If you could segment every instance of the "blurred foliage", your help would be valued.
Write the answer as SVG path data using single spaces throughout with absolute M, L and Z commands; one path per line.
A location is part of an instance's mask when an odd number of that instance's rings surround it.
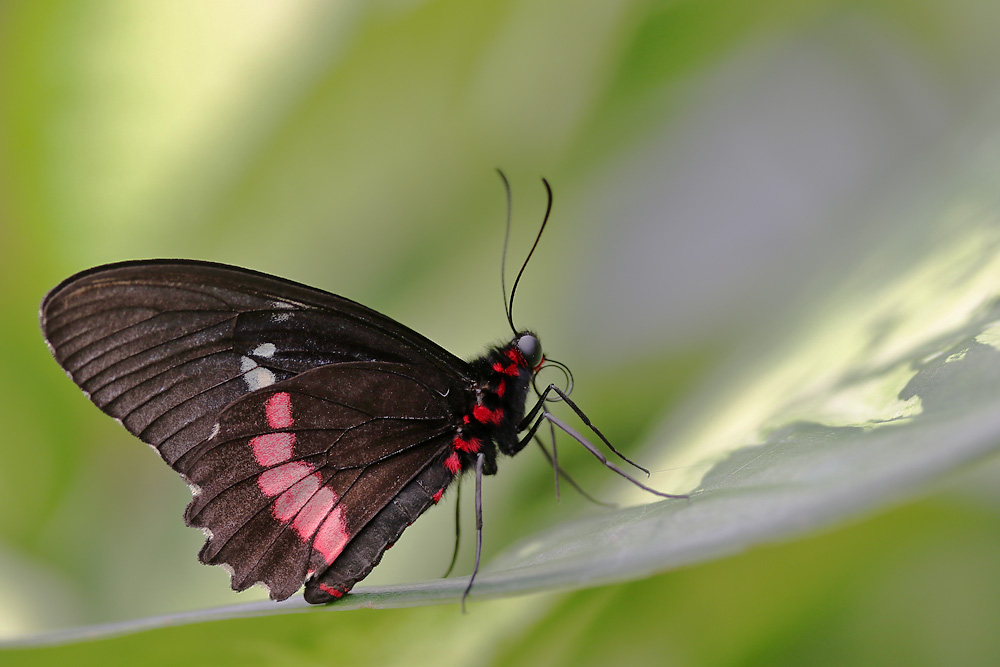
M 990 122 L 1000 48 L 992 34 L 1000 9 L 980 2 L 678 0 L 673 2 L 340 2 L 10 2 L 0 3 L 0 345 L 0 508 L 0 631 L 9 635 L 233 602 L 226 573 L 194 562 L 201 535 L 181 525 L 187 490 L 153 455 L 85 401 L 49 357 L 37 331 L 36 308 L 45 291 L 76 270 L 120 259 L 174 256 L 224 261 L 286 276 L 363 301 L 468 357 L 504 333 L 498 271 L 504 209 L 494 167 L 504 167 L 514 183 L 515 225 L 511 264 L 521 258 L 544 210 L 539 174 L 556 186 L 556 215 L 518 298 L 517 319 L 539 331 L 548 350 L 575 369 L 578 401 L 622 448 L 633 451 L 700 387 L 717 383 L 728 359 L 777 331 L 775 322 L 861 270 L 857 256 L 876 233 L 851 222 L 902 172 L 925 169 L 916 182 L 950 184 L 935 151 L 944 146 L 960 157 L 980 144 L 975 123 Z M 167 629 L 102 642 L 9 653 L 12 663 L 125 661 L 263 664 L 341 660 L 382 665 L 432 654 L 438 664 L 596 664 L 629 657 L 637 664 L 841 663 L 845 661 L 994 664 L 1000 647 L 985 623 L 997 617 L 996 496 L 952 491 L 851 528 L 640 581 L 597 589 L 478 603 L 463 617 L 454 606 L 261 618 Z M 508 462 L 487 488 L 487 557 L 533 532 L 593 510 L 565 489 L 559 506 L 551 498 L 551 471 L 532 453 Z M 412 528 L 369 581 L 407 581 L 438 576 L 450 549 L 451 513 L 446 505 Z M 587 488 L 617 493 L 582 454 L 564 446 L 559 456 Z M 701 188 L 687 207 L 667 208 L 649 192 L 690 194 L 685 174 Z M 709 223 L 721 200 L 736 214 L 730 228 Z M 934 246 L 940 238 L 912 235 L 899 245 Z M 755 178 L 774 172 L 781 187 L 771 190 Z M 986 476 L 966 479 L 970 488 L 988 488 Z

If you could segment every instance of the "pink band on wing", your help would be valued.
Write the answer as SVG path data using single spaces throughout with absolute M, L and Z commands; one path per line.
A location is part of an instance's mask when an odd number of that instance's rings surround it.
M 272 467 L 287 460 L 292 457 L 296 434 L 288 432 L 276 432 L 254 437 L 250 441 L 257 463 L 263 467 Z
M 272 515 L 279 521 L 284 523 L 296 518 L 299 512 L 320 489 L 321 483 L 319 476 L 314 474 L 302 479 L 283 492 L 274 502 L 272 508 Z
M 269 397 L 265 404 L 265 409 L 267 421 L 271 428 L 290 428 L 293 424 L 290 395 L 288 392 L 278 392 Z
M 343 550 L 349 539 L 343 514 L 343 507 L 338 505 L 327 517 L 319 529 L 313 542 L 313 546 L 324 558 L 328 564 L 332 563 Z
M 338 499 L 336 493 L 328 487 L 324 486 L 317 491 L 302 508 L 293 521 L 293 527 L 303 541 L 307 542 L 311 540 L 325 517 L 330 513 Z M 319 478 L 318 473 L 314 477 Z
M 269 497 L 277 496 L 315 471 L 315 467 L 308 463 L 297 461 L 287 463 L 263 472 L 258 476 L 258 486 L 263 494 Z

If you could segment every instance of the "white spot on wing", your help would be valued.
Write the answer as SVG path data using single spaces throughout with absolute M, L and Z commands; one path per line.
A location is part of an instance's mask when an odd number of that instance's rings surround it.
M 291 317 L 289 313 L 274 313 L 271 318 L 273 322 L 282 322 L 287 320 Z
M 273 356 L 276 351 L 276 346 L 272 343 L 263 343 L 255 348 L 251 353 L 255 356 L 265 358 L 269 358 Z
M 220 431 L 220 424 L 216 422 L 213 426 L 212 430 L 208 438 L 208 440 L 210 440 L 216 437 Z
M 206 537 L 210 540 L 213 538 L 213 533 L 209 528 L 205 527 L 201 527 L 200 529 Z
M 276 380 L 274 373 L 268 369 L 261 367 L 254 361 L 248 357 L 244 356 L 241 359 L 241 371 L 248 388 L 251 392 L 273 384 Z
M 273 384 L 276 380 L 274 373 L 267 369 L 259 367 L 243 375 L 249 389 L 253 391 Z

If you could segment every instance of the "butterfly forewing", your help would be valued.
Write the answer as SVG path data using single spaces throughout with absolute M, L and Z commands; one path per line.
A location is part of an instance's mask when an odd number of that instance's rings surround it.
M 171 466 L 190 449 L 209 436 L 224 406 L 244 395 L 322 365 L 362 360 L 397 362 L 435 369 L 455 378 L 468 378 L 467 364 L 417 333 L 364 306 L 322 291 L 252 271 L 208 263 L 174 260 L 113 264 L 76 275 L 53 290 L 42 303 L 42 329 L 56 359 L 98 407 L 119 420 L 140 439 L 154 446 Z

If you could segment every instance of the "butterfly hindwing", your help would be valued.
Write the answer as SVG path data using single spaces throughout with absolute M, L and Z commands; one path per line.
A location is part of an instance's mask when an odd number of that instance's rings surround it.
M 367 563 L 370 571 L 384 550 L 452 479 L 441 463 L 450 449 L 455 430 L 453 414 L 463 409 L 464 393 L 451 388 L 449 376 L 432 368 L 380 362 L 355 362 L 319 367 L 249 394 L 224 409 L 214 435 L 177 460 L 176 467 L 196 490 L 185 516 L 189 525 L 206 529 L 210 537 L 200 555 L 202 562 L 224 565 L 233 572 L 233 587 L 241 590 L 255 583 L 265 583 L 274 599 L 284 599 L 296 591 L 308 576 L 322 577 L 336 560 L 347 549 L 349 553 L 378 551 Z M 349 588 L 357 579 L 339 585 Z
M 358 361 L 382 361 L 409 364 L 460 379 L 468 378 L 468 364 L 408 328 L 355 302 L 309 287 L 256 272 L 218 264 L 180 260 L 158 260 L 107 265 L 75 275 L 51 291 L 41 306 L 42 330 L 58 362 L 99 408 L 122 422 L 129 431 L 156 448 L 172 467 L 192 448 L 208 438 L 223 409 L 241 397 L 319 366 Z
M 405 528 L 418 518 L 424 511 L 439 500 L 443 491 L 453 479 L 452 473 L 437 460 L 426 466 L 411 482 L 410 480 L 346 546 L 335 561 L 326 570 L 320 570 L 306 582 L 305 600 L 314 604 L 326 603 L 341 597 L 370 572 L 380 561 L 386 549 L 394 544 Z

